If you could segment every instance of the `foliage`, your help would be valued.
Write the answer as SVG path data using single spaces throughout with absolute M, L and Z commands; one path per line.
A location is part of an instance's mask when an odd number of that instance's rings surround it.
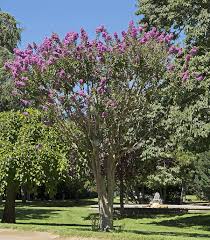
M 44 183 L 49 193 L 53 194 L 56 188 L 56 184 L 66 175 L 68 159 L 67 158 L 67 148 L 63 141 L 62 136 L 59 135 L 55 128 L 48 126 L 44 123 L 44 117 L 42 113 L 36 110 L 28 109 L 27 112 L 22 113 L 13 111 L 0 113 L 0 172 L 1 172 L 0 176 L 1 194 L 9 183 L 10 182 L 16 182 L 20 185 L 27 185 L 31 189 Z
M 190 56 L 186 55 L 185 62 L 177 61 L 175 65 L 178 64 L 180 69 L 188 68 L 183 77 L 187 80 L 184 85 L 180 83 L 176 75 L 173 75 L 173 82 L 166 88 L 165 103 L 168 107 L 164 125 L 168 134 L 170 147 L 167 151 L 168 154 L 176 158 L 177 163 L 180 165 L 180 173 L 182 177 L 182 183 L 187 183 L 188 185 L 195 184 L 196 191 L 202 193 L 202 191 L 198 191 L 199 185 L 202 190 L 201 184 L 205 184 L 206 174 L 204 168 L 208 162 L 207 157 L 197 159 L 196 154 L 209 151 L 210 130 L 209 117 L 209 70 L 210 54 L 209 56 L 210 38 L 209 32 L 210 26 L 209 4 L 207 0 L 198 1 L 190 0 L 184 1 L 180 0 L 172 1 L 161 1 L 139 0 L 137 14 L 143 17 L 142 21 L 148 24 L 148 29 L 152 25 L 167 32 L 172 32 L 176 35 L 174 37 L 183 40 L 183 34 L 185 34 L 187 47 L 194 45 L 198 46 L 197 51 L 200 53 L 189 62 Z M 190 71 L 199 81 L 192 80 L 189 75 Z M 194 172 L 196 172 L 196 179 L 193 184 L 189 179 L 193 179 Z M 174 65 L 170 67 L 175 68 Z M 181 153 L 181 158 L 179 153 Z
M 10 61 L 13 57 L 13 56 L 6 48 L 0 47 L 0 93 L 1 91 L 0 100 L 0 112 L 5 111 L 13 109 L 17 109 L 20 107 L 18 103 L 12 94 L 12 92 L 14 89 L 14 83 L 13 85 L 11 74 L 7 71 L 6 71 L 4 67 L 4 63 L 10 59 Z
M 1 91 L 0 100 L 0 111 L 4 111 L 18 108 L 18 104 L 17 103 L 12 95 L 12 91 L 14 87 L 11 78 L 11 74 L 7 71 L 4 68 L 4 63 L 13 57 L 13 50 L 18 44 L 20 40 L 21 31 L 22 31 L 18 26 L 18 25 L 14 17 L 7 13 L 0 11 L 0 27 L 1 31 L 0 40 L 0 93 Z
M 196 194 L 198 196 L 202 199 L 210 199 L 210 190 L 209 186 L 210 180 L 210 154 L 209 152 L 210 151 L 199 154 L 197 157 L 197 161 L 195 163 L 195 172 L 194 177 L 193 190 Z
M 160 0 L 138 0 L 138 8 L 137 15 L 141 15 L 143 17 L 141 21 L 150 25 L 148 26 L 155 26 L 168 32 L 173 32 L 178 37 L 183 37 L 183 32 L 186 36 L 186 40 L 187 44 L 199 46 L 205 48 L 210 48 L 210 34 L 209 36 L 210 28 L 210 8 L 208 0 Z
M 9 14 L 0 10 L 0 27 L 1 31 L 0 40 L 0 47 L 2 47 L 9 50 L 12 54 L 14 48 L 18 46 L 17 45 L 19 42 L 21 37 L 21 33 L 22 29 L 18 27 L 18 24 L 15 18 Z

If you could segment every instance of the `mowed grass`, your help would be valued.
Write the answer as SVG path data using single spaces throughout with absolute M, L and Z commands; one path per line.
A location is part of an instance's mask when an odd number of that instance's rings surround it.
M 93 231 L 91 229 L 91 214 L 95 214 L 95 210 L 90 207 L 90 205 L 96 203 L 91 201 L 81 201 L 78 203 L 67 201 L 63 202 L 32 202 L 27 204 L 17 203 L 16 211 L 17 215 L 17 224 L 0 224 L 0 228 L 13 228 L 21 230 L 36 231 L 46 231 L 53 232 L 62 236 L 69 236 L 92 237 L 99 239 L 114 240 L 114 239 L 121 240 L 165 240 L 187 240 L 200 239 L 205 240 L 210 239 L 210 212 L 196 214 L 174 215 L 166 215 L 144 216 L 135 219 L 127 218 L 115 220 L 114 224 L 116 229 L 116 231 L 109 233 L 104 233 Z M 0 218 L 2 214 L 3 206 L 0 204 Z M 120 225 L 121 227 L 121 231 L 119 231 Z

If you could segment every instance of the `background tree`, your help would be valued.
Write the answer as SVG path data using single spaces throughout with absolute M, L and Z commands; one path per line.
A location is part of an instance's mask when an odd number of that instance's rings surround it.
M 209 2 L 205 0 L 197 1 L 192 0 L 182 1 L 178 0 L 174 1 L 139 0 L 137 15 L 142 15 L 142 21 L 147 24 L 148 28 L 154 25 L 159 29 L 165 30 L 166 32 L 175 33 L 174 37 L 182 41 L 184 36 L 186 37 L 185 41 L 187 49 L 191 45 L 197 45 L 191 53 L 198 51 L 199 55 L 190 62 L 191 56 L 187 55 L 184 62 L 179 62 L 180 68 L 184 69 L 188 66 L 188 70 L 183 73 L 183 80 L 186 81 L 185 88 L 180 89 L 181 83 L 177 81 L 170 85 L 167 91 L 170 95 L 168 95 L 164 98 L 167 99 L 168 111 L 165 127 L 169 134 L 169 138 L 172 146 L 171 151 L 182 152 L 183 156 L 187 156 L 188 160 L 181 158 L 174 161 L 179 162 L 181 169 L 194 171 L 194 167 L 197 166 L 196 161 L 196 155 L 201 152 L 205 152 L 209 150 L 209 139 L 210 135 L 209 116 L 209 70 L 210 56 L 209 52 L 210 42 L 210 7 Z M 204 175 L 201 171 L 197 171 L 196 178 L 202 179 Z M 185 163 L 191 159 L 190 155 L 195 155 L 194 160 L 186 167 Z M 197 81 L 192 80 L 189 75 L 190 71 L 196 77 Z M 182 179 L 182 188 L 184 191 L 184 186 L 188 179 Z M 183 54 L 183 49 L 179 49 L 178 54 Z M 200 168 L 204 163 L 200 163 Z M 186 176 L 189 174 L 184 174 L 181 176 Z M 176 79 L 177 75 L 172 78 Z M 198 177 L 199 172 L 202 174 Z M 172 51 L 176 51 L 174 48 Z M 174 66 L 170 66 L 172 69 Z
M 186 36 L 186 43 L 189 45 L 194 45 L 206 48 L 210 48 L 210 6 L 208 0 L 145 0 L 138 0 L 137 3 L 138 10 L 137 10 L 136 14 L 142 16 L 142 20 L 141 21 L 148 24 L 148 27 L 155 26 L 159 28 L 168 32 L 173 32 L 177 38 L 183 37 L 184 33 Z
M 14 17 L 7 13 L 0 11 L 0 27 L 1 31 L 0 40 L 0 111 L 4 111 L 13 109 L 14 108 L 18 108 L 18 105 L 14 98 L 12 94 L 12 91 L 14 87 L 11 78 L 11 74 L 7 71 L 5 71 L 4 67 L 4 63 L 13 57 L 13 49 L 16 48 L 21 38 L 21 33 L 22 29 L 19 27 L 17 22 Z
M 51 195 L 55 194 L 56 184 L 66 175 L 68 163 L 68 152 L 65 143 L 65 138 L 58 134 L 58 133 L 54 127 L 46 125 L 44 116 L 40 111 L 29 109 L 25 113 L 9 111 L 0 113 L 0 188 L 2 195 L 6 189 L 6 200 L 3 215 L 2 222 L 11 223 L 15 223 L 15 200 L 17 192 L 20 186 L 25 185 L 32 189 L 44 183 L 47 190 Z
M 4 12 L 3 13 L 0 9 L 0 27 L 1 31 L 0 42 L 0 46 L 6 49 L 8 49 L 8 51 L 12 53 L 14 48 L 16 48 L 21 39 L 21 33 L 22 29 L 19 27 L 17 22 L 15 18 L 8 13 Z
M 205 152 L 198 155 L 195 163 L 194 178 L 193 177 L 192 191 L 194 191 L 198 197 L 202 199 L 209 200 L 210 198 L 210 160 L 209 151 L 207 152 Z

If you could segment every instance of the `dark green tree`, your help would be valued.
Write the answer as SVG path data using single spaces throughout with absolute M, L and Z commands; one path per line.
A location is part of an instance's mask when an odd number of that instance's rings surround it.
M 193 185 L 193 189 L 197 196 L 201 198 L 201 199 L 205 199 L 209 200 L 210 198 L 210 153 L 208 150 L 207 152 L 197 155 L 197 160 L 195 163 L 195 171 Z
M 176 37 L 180 37 L 183 32 L 186 36 L 186 44 L 201 46 L 205 48 L 210 47 L 210 4 L 208 0 L 137 0 L 137 4 L 138 8 L 136 14 L 143 17 L 141 21 L 148 24 L 148 26 L 155 26 L 166 31 L 175 33 Z
M 0 9 L 0 27 L 1 31 L 0 38 L 0 46 L 7 49 L 11 52 L 13 52 L 13 50 L 21 40 L 21 33 L 22 29 L 18 26 L 18 23 L 14 17 L 8 13 L 4 12 L 3 13 Z
M 11 79 L 11 74 L 4 70 L 4 63 L 13 57 L 13 49 L 17 47 L 19 42 L 20 42 L 22 29 L 19 27 L 17 22 L 14 17 L 7 13 L 0 11 L 0 27 L 1 31 L 0 38 L 0 111 L 4 111 L 16 108 L 18 108 L 18 106 L 17 102 L 13 96 L 12 94 L 13 86 Z
M 57 183 L 67 174 L 68 158 L 68 153 L 64 138 L 56 129 L 56 127 L 49 125 L 49 122 L 45 120 L 45 116 L 41 112 L 32 109 L 28 109 L 27 112 L 19 112 L 9 111 L 0 113 L 0 191 L 1 195 L 5 193 L 6 200 L 2 218 L 2 222 L 11 223 L 15 223 L 15 200 L 17 192 L 20 186 L 27 186 L 31 189 L 44 184 L 49 194 L 53 195 L 55 192 Z

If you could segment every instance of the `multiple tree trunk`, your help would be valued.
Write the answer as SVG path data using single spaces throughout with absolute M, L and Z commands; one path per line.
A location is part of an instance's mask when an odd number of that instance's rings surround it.
M 97 146 L 93 145 L 93 156 L 91 160 L 93 173 L 95 178 L 98 196 L 99 214 L 99 229 L 102 231 L 109 231 L 114 228 L 113 227 L 113 200 L 114 196 L 115 174 L 115 160 L 113 159 L 108 159 L 101 164 L 101 155 Z

